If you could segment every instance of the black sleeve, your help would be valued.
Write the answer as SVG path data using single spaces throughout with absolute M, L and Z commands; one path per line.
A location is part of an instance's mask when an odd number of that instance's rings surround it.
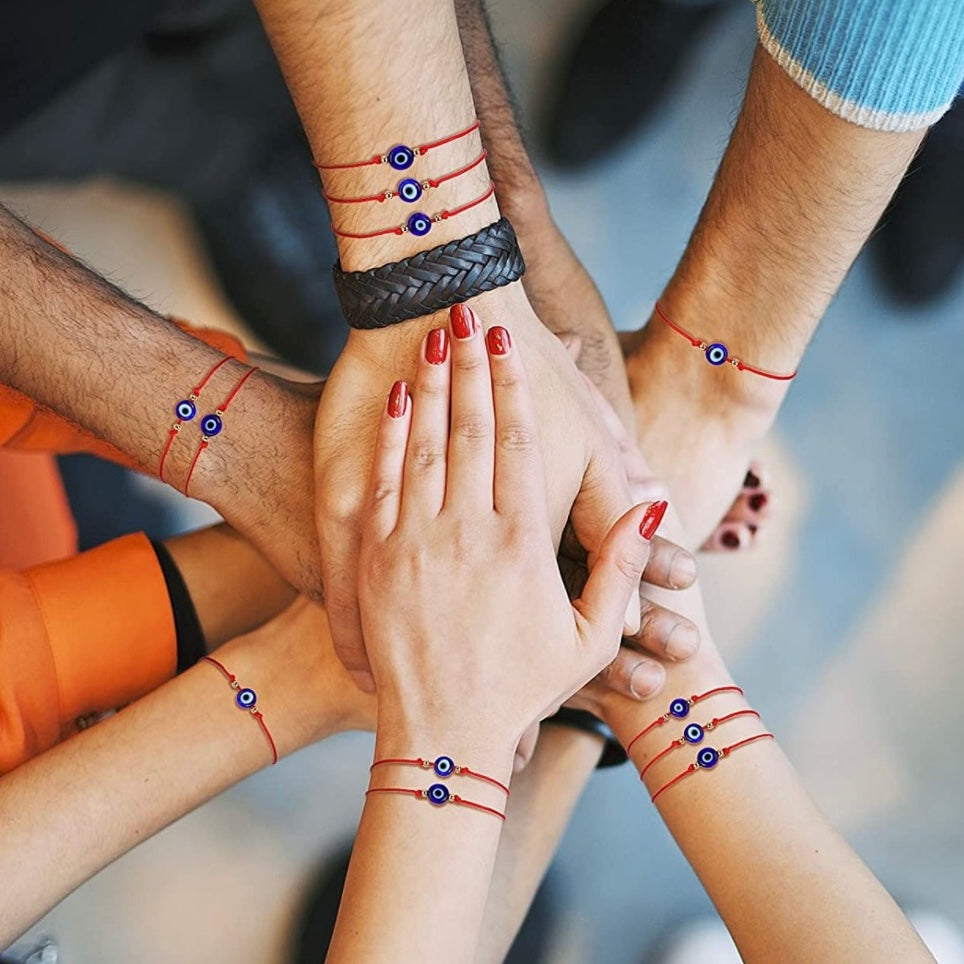
M 194 605 L 183 578 L 180 572 L 163 543 L 151 540 L 151 544 L 156 555 L 165 580 L 175 623 L 177 646 L 177 666 L 176 673 L 180 674 L 198 662 L 207 652 L 206 643 Z

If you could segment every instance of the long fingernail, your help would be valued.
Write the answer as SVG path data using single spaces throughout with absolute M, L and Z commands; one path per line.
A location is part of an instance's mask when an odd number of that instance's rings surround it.
M 508 331 L 504 328 L 500 326 L 495 326 L 490 328 L 486 336 L 486 341 L 489 352 L 494 355 L 499 356 L 507 355 L 511 349 L 512 345 L 511 338 Z
M 668 502 L 663 500 L 650 504 L 643 517 L 639 527 L 639 532 L 643 539 L 647 540 L 651 540 L 655 534 L 663 518 L 668 507 Z
M 756 488 L 760 486 L 761 482 L 760 478 L 751 470 L 748 470 L 745 476 L 743 483 L 743 488 Z
M 426 359 L 430 364 L 437 365 L 443 364 L 446 360 L 448 355 L 448 343 L 449 345 L 448 332 L 443 328 L 436 328 L 431 331 L 427 338 L 425 352 Z
M 403 381 L 396 381 L 393 386 L 388 397 L 387 408 L 387 412 L 390 417 L 397 419 L 403 417 L 406 413 L 408 402 L 408 385 Z
M 630 691 L 638 699 L 646 699 L 658 691 L 665 681 L 665 671 L 660 664 L 650 661 L 639 662 L 632 672 L 630 679 Z
M 671 659 L 680 661 L 688 659 L 696 652 L 699 646 L 699 633 L 695 626 L 681 621 L 675 626 L 666 642 L 665 649 L 666 655 Z
M 460 340 L 466 340 L 472 337 L 477 329 L 477 322 L 474 314 L 470 308 L 463 304 L 456 304 L 451 308 L 450 316 L 453 335 Z
M 768 499 L 766 495 L 761 492 L 750 497 L 749 502 L 750 508 L 754 511 L 759 512 L 767 503 Z

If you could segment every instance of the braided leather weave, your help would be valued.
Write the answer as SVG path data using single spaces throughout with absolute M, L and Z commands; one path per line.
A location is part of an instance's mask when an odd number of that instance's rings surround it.
M 360 272 L 343 273 L 338 262 L 333 269 L 334 283 L 346 320 L 351 327 L 361 329 L 383 328 L 450 307 L 485 292 L 518 280 L 525 273 L 525 264 L 512 226 L 505 217 L 472 235 L 416 254 L 409 258 Z

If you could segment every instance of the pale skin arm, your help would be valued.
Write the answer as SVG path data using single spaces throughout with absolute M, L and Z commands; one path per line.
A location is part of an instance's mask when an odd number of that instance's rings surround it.
M 222 356 L 130 298 L 37 235 L 4 208 L 0 211 L 0 380 L 119 447 L 147 471 L 155 474 L 174 418 L 174 407 Z M 212 504 L 229 522 L 251 539 L 289 580 L 306 591 L 319 594 L 317 547 L 312 525 L 311 435 L 319 387 L 298 386 L 258 373 L 247 382 L 225 417 L 225 430 L 200 458 L 191 482 L 191 494 Z M 185 427 L 171 450 L 165 468 L 165 479 L 181 488 L 199 435 Z M 223 401 L 244 370 L 239 362 L 229 362 L 215 375 L 201 396 L 199 416 Z
M 215 668 L 203 662 L 131 706 L 0 778 L 0 821 L 5 829 L 0 842 L 0 879 L 17 882 L 0 896 L 0 946 L 7 946 L 56 903 L 108 863 L 223 790 L 271 762 L 271 749 L 256 722 L 237 709 L 231 687 Z M 280 756 L 339 731 L 372 726 L 373 702 L 356 690 L 332 652 L 324 611 L 302 599 L 262 628 L 217 650 L 215 655 L 243 684 L 254 689 Z

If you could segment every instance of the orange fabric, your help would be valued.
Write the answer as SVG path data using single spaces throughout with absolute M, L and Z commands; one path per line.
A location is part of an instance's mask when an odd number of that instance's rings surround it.
M 132 468 L 137 468 L 131 460 L 118 449 L 72 422 L 43 408 L 27 396 L 5 385 L 0 384 L 0 446 L 23 451 L 43 451 L 63 454 L 86 452 Z M 219 330 L 193 328 L 185 322 L 172 319 L 182 330 L 224 353 L 246 362 L 247 354 L 242 343 L 233 335 Z
M 76 527 L 54 456 L 44 453 L 8 452 L 0 449 L 0 567 L 18 570 L 75 555 L 78 549 Z
M 39 566 L 24 572 L 0 571 L 0 773 L 7 772 L 75 731 L 78 718 L 118 708 L 158 687 L 176 671 L 176 638 L 173 615 L 163 575 L 150 542 L 142 533 L 124 537 L 67 560 Z

